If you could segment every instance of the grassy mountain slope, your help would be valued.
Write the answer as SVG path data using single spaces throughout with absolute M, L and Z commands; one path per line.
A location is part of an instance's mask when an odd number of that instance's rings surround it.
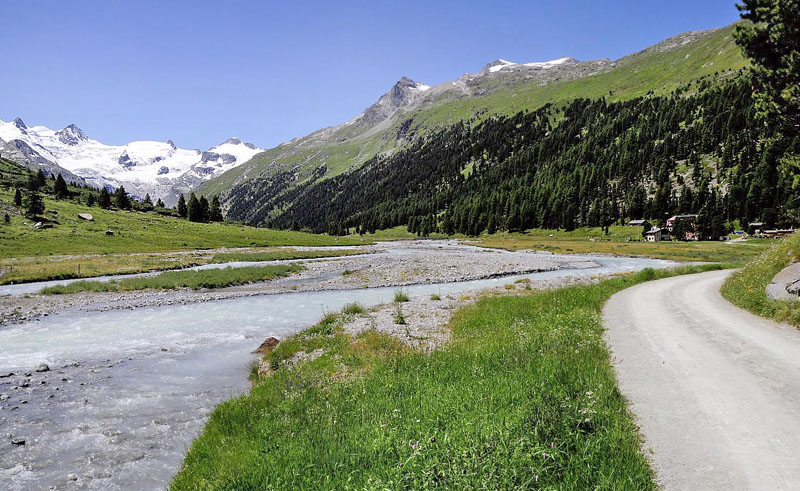
M 250 161 L 201 186 L 200 191 L 207 195 L 220 194 L 225 202 L 233 189 L 238 195 L 248 195 L 256 208 L 260 191 L 253 186 L 253 181 L 268 178 L 282 172 L 294 172 L 294 179 L 287 186 L 306 181 L 315 169 L 324 166 L 323 179 L 335 176 L 355 166 L 359 166 L 376 154 L 389 152 L 414 140 L 413 136 L 462 120 L 479 121 L 496 114 L 512 114 L 525 109 L 534 110 L 547 103 L 565 102 L 580 97 L 592 98 L 605 97 L 611 101 L 628 99 L 652 92 L 659 94 L 667 93 L 688 82 L 707 75 L 741 68 L 747 65 L 732 37 L 733 25 L 715 30 L 682 34 L 642 51 L 604 65 L 594 73 L 546 83 L 539 79 L 520 79 L 512 77 L 483 77 L 476 80 L 464 92 L 447 87 L 450 81 L 433 88 L 433 94 L 414 107 L 399 109 L 385 121 L 373 127 L 351 123 L 325 129 L 281 145 L 256 156 Z

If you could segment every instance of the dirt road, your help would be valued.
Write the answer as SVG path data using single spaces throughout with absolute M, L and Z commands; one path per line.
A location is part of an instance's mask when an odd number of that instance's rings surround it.
M 800 331 L 757 317 L 731 305 L 720 296 L 719 289 L 730 270 L 669 278 L 639 285 L 614 295 L 603 310 L 607 339 L 622 391 L 629 401 L 645 439 L 644 451 L 652 460 L 660 484 L 666 489 L 714 490 L 719 489 L 800 489 Z

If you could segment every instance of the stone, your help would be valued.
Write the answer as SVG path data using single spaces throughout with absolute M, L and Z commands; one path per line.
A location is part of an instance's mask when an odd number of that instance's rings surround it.
M 45 363 L 42 363 L 38 365 L 35 370 L 37 372 L 45 372 L 50 371 L 50 367 Z
M 113 236 L 114 234 L 114 232 L 110 230 L 106 230 L 105 235 L 108 236 Z
M 89 213 L 79 213 L 77 216 L 81 219 L 83 220 L 90 221 L 94 221 L 93 215 Z
M 280 341 L 274 337 L 268 337 L 253 353 L 268 353 L 278 345 Z
M 21 446 L 26 444 L 26 440 L 24 438 L 16 437 L 11 440 L 11 443 L 14 445 Z
M 67 479 L 71 481 L 76 481 L 78 480 L 78 476 L 76 474 L 70 473 L 72 474 L 68 474 Z

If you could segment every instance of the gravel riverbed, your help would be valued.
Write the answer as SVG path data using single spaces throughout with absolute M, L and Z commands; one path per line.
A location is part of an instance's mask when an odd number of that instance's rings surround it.
M 398 241 L 360 248 L 367 254 L 309 261 L 302 261 L 306 269 L 298 274 L 270 281 L 220 289 L 195 291 L 185 290 L 163 292 L 149 291 L 82 293 L 63 295 L 42 295 L 36 294 L 0 297 L 0 325 L 19 323 L 58 313 L 77 311 L 86 312 L 201 303 L 226 299 L 298 291 L 346 290 L 365 288 L 453 282 L 546 271 L 564 268 L 590 268 L 598 266 L 595 262 L 527 251 L 511 252 L 463 245 L 455 241 Z

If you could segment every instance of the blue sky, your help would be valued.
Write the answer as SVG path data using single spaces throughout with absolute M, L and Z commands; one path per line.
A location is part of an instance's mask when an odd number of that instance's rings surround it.
M 59 128 L 74 122 L 91 137 L 112 145 L 134 140 L 174 140 L 180 147 L 205 149 L 234 135 L 266 148 L 320 128 L 346 121 L 366 108 L 403 76 L 433 85 L 477 70 L 497 57 L 519 62 L 543 61 L 569 55 L 578 59 L 619 58 L 683 31 L 725 26 L 739 18 L 733 0 L 614 1 L 610 2 L 579 0 L 510 2 L 494 0 L 472 1 L 336 2 L 196 1 L 5 1 L 0 39 L 4 47 L 0 80 L 0 119 L 8 121 L 20 115 L 27 123 Z

